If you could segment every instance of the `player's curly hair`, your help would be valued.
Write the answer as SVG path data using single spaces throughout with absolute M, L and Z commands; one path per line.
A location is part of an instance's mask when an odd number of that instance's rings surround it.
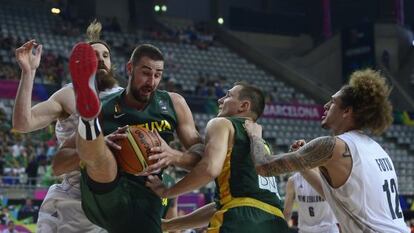
M 94 19 L 90 24 L 87 29 L 86 32 L 87 40 L 88 42 L 95 41 L 99 41 L 102 29 L 102 24 L 96 19 Z
M 389 100 L 391 89 L 386 82 L 386 79 L 377 71 L 370 69 L 366 69 L 353 72 L 350 77 L 349 83 L 342 87 L 342 93 L 341 97 L 342 103 L 342 107 L 352 107 L 354 120 L 357 128 L 369 131 L 376 135 L 383 133 L 392 123 L 393 119 L 392 114 L 392 106 Z
M 96 19 L 94 19 L 93 22 L 91 22 L 86 31 L 87 42 L 91 45 L 99 43 L 104 45 L 108 50 L 110 53 L 110 49 L 108 44 L 104 41 L 100 39 L 101 35 L 102 28 L 102 24 Z

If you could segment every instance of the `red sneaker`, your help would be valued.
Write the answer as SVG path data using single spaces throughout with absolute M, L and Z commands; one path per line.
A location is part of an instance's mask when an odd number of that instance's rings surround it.
M 69 68 L 75 93 L 76 103 L 76 107 L 81 117 L 85 119 L 91 119 L 95 118 L 99 115 L 101 108 L 99 97 L 96 86 L 95 75 L 97 69 L 98 63 L 95 51 L 93 49 L 88 43 L 81 42 L 76 44 L 72 50 L 69 60 Z

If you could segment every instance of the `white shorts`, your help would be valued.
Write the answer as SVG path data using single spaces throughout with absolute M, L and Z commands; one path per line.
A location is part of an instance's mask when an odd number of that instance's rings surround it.
M 80 180 L 80 172 L 72 172 L 66 175 L 61 184 L 55 184 L 50 187 L 42 204 L 39 211 L 39 215 L 37 225 L 37 233 L 72 233 L 76 232 L 89 233 L 106 233 L 106 231 L 90 222 L 83 212 L 81 205 Z

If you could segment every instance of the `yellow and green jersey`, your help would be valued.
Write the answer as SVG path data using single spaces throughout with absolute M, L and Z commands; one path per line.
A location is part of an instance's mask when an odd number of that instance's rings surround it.
M 262 177 L 257 174 L 250 152 L 250 141 L 244 127 L 245 118 L 229 117 L 227 119 L 231 121 L 235 131 L 234 134 L 234 144 L 229 146 L 228 150 L 221 174 L 216 179 L 216 201 L 218 209 L 219 209 L 231 202 L 233 203 L 238 200 L 244 200 L 249 199 L 249 203 L 253 198 L 254 203 L 259 203 L 259 202 L 282 209 L 282 204 L 279 196 L 277 192 L 277 186 L 274 177 Z

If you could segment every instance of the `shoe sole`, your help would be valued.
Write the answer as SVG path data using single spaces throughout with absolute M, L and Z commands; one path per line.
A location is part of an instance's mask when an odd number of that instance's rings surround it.
M 95 52 L 89 44 L 85 43 L 79 43 L 74 46 L 69 59 L 69 68 L 75 93 L 76 101 L 76 107 L 80 116 L 85 119 L 92 119 L 97 117 L 100 113 L 101 107 L 98 94 L 96 89 L 95 80 L 95 76 L 97 69 L 98 63 Z

